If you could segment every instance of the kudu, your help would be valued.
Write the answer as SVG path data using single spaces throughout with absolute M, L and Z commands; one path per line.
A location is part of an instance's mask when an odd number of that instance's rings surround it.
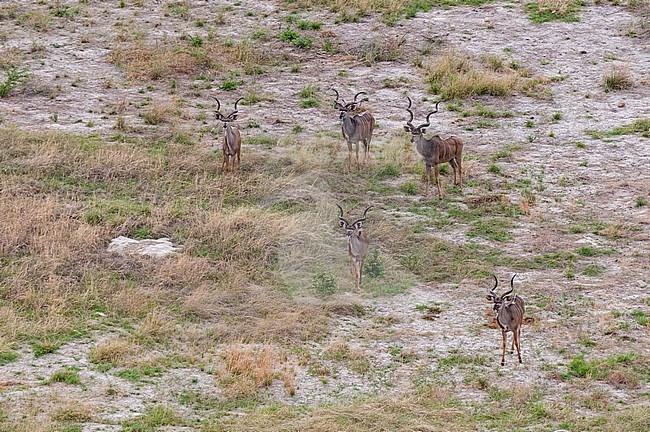
M 231 122 L 237 120 L 237 105 L 244 97 L 240 97 L 234 104 L 234 111 L 227 116 L 224 116 L 220 111 L 221 103 L 215 96 L 211 97 L 218 103 L 215 112 L 216 119 L 223 122 L 224 136 L 224 140 L 222 148 L 223 158 L 222 167 L 222 171 L 228 172 L 228 166 L 232 160 L 232 171 L 234 174 L 235 164 L 235 157 L 237 161 L 238 172 L 240 169 L 241 137 L 238 127 Z
M 362 218 L 355 221 L 351 224 L 343 217 L 343 210 L 340 205 L 336 204 L 340 211 L 339 216 L 339 226 L 345 229 L 348 237 L 348 252 L 355 274 L 355 284 L 358 291 L 360 287 L 362 276 L 362 270 L 364 262 L 369 246 L 369 240 L 365 232 L 362 228 L 362 222 L 365 221 L 367 212 L 372 206 L 367 207 L 364 212 Z
M 431 168 L 432 164 L 434 168 L 435 178 L 439 198 L 442 199 L 442 194 L 439 182 L 439 173 L 438 164 L 448 162 L 452 167 L 454 171 L 454 184 L 458 184 L 462 190 L 462 153 L 463 143 L 458 137 L 453 137 L 443 140 L 437 134 L 430 139 L 424 138 L 424 133 L 426 129 L 430 124 L 429 118 L 433 114 L 438 112 L 438 106 L 439 102 L 436 103 L 435 110 L 429 113 L 426 118 L 426 122 L 416 127 L 412 123 L 414 116 L 411 110 L 412 103 L 410 98 L 407 97 L 409 104 L 407 110 L 410 116 L 404 129 L 411 134 L 411 142 L 415 143 L 417 151 L 424 159 L 426 170 L 426 189 L 425 196 L 429 195 Z M 457 168 L 459 173 L 459 182 L 456 181 L 456 174 Z
M 517 349 L 519 363 L 522 363 L 520 345 L 521 326 L 523 322 L 525 308 L 524 301 L 517 295 L 510 295 L 514 289 L 513 280 L 518 275 L 514 274 L 510 282 L 511 289 L 498 297 L 494 292 L 498 285 L 498 280 L 493 274 L 495 285 L 488 293 L 486 299 L 494 303 L 493 309 L 495 313 L 497 322 L 502 332 L 502 349 L 501 366 L 505 365 L 505 353 L 507 341 L 507 331 L 513 332 L 513 339 L 511 349 L 513 353 L 515 345 Z
M 370 144 L 375 123 L 375 118 L 370 112 L 366 111 L 358 113 L 361 103 L 368 100 L 367 98 L 357 101 L 358 97 L 366 92 L 360 92 L 355 95 L 353 102 L 347 103 L 342 98 L 341 100 L 337 89 L 331 88 L 336 94 L 335 106 L 340 112 L 340 117 L 343 136 L 346 140 L 348 147 L 348 169 L 351 169 L 352 157 L 352 147 L 354 143 L 356 151 L 356 166 L 359 170 L 359 141 L 362 141 L 364 146 L 364 165 L 366 164 L 370 155 Z

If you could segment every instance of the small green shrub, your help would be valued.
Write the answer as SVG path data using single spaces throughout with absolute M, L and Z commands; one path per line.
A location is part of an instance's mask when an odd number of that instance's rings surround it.
M 378 278 L 383 276 L 385 272 L 385 268 L 383 263 L 383 259 L 381 255 L 378 247 L 374 247 L 370 252 L 366 259 L 365 264 L 363 269 L 368 276 L 374 278 Z
M 494 173 L 496 174 L 500 174 L 501 172 L 501 171 L 500 167 L 494 164 L 493 164 L 488 167 L 488 172 Z
M 302 37 L 299 33 L 294 30 L 290 28 L 287 28 L 278 35 L 278 39 L 284 42 L 292 45 L 299 48 L 306 49 L 310 48 L 315 38 L 306 38 Z
M 6 76 L 4 82 L 0 82 L 0 97 L 4 97 L 8 96 L 11 91 L 19 84 L 26 79 L 29 75 L 26 68 L 14 67 L 5 71 Z
M 63 368 L 65 369 L 60 369 L 53 374 L 50 379 L 50 382 L 61 382 L 70 385 L 78 385 L 82 383 L 80 379 L 77 370 L 69 368 Z
M 319 293 L 323 295 L 330 295 L 334 293 L 338 290 L 337 282 L 334 276 L 329 271 L 321 270 L 314 274 L 312 278 L 312 289 Z
M 650 316 L 646 313 L 644 311 L 638 310 L 634 310 L 630 312 L 630 315 L 634 317 L 639 325 L 644 326 L 650 326 Z
M 3 351 L 5 352 L 0 352 L 0 366 L 10 363 L 14 361 L 19 358 L 19 354 L 14 351 Z
M 406 194 L 407 195 L 417 195 L 418 193 L 419 187 L 417 183 L 410 181 L 405 183 L 400 186 L 400 190 Z

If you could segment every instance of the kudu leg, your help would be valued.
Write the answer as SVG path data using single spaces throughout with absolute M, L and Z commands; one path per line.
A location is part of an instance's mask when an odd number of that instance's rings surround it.
M 440 199 L 442 199 L 442 194 L 439 182 L 439 169 L 437 164 L 435 164 L 434 167 L 435 182 L 437 187 L 439 200 Z
M 519 363 L 521 364 L 522 362 L 520 344 L 520 338 L 521 330 L 522 329 L 518 328 L 516 334 L 516 344 L 518 356 Z
M 360 169 L 359 158 L 359 142 L 357 142 L 356 145 L 355 149 L 356 153 L 356 169 L 358 170 Z
M 370 157 L 370 142 L 368 139 L 367 143 L 365 140 L 364 143 L 364 165 L 367 165 L 368 161 Z
M 454 179 L 454 183 L 452 184 L 456 185 L 457 183 L 457 176 L 456 172 L 457 168 L 457 163 L 456 165 L 455 159 L 452 158 L 449 162 L 449 165 L 452 167 L 453 171 Z
M 356 273 L 355 277 L 356 279 L 356 289 L 358 290 L 360 289 L 361 281 L 361 268 L 360 263 L 357 262 L 356 265 L 356 269 L 355 267 Z
M 426 167 L 426 184 L 425 197 L 428 197 L 429 195 L 430 182 L 431 172 L 431 166 L 427 165 L 425 165 Z
M 240 155 L 240 151 L 238 151 L 237 154 L 237 169 L 239 173 L 241 169 Z
M 350 143 L 348 143 L 348 170 L 351 171 L 352 161 L 352 147 Z
M 505 362 L 505 353 L 507 342 L 507 332 L 502 330 L 502 351 L 501 366 L 504 366 Z
M 456 161 L 458 166 L 459 176 L 459 186 L 462 191 L 462 153 L 460 156 L 456 157 Z
M 222 173 L 227 172 L 228 172 L 228 157 L 224 152 L 223 156 L 222 167 L 221 166 L 222 172 Z

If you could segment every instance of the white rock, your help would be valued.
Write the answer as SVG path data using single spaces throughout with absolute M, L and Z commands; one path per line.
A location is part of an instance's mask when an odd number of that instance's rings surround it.
M 111 241 L 106 251 L 121 254 L 129 254 L 142 255 L 160 258 L 181 250 L 182 248 L 174 245 L 168 238 L 135 240 L 124 236 L 119 236 Z

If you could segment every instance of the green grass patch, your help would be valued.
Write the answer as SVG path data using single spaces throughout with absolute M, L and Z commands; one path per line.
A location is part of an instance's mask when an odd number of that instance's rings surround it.
M 642 326 L 649 326 L 650 324 L 650 317 L 646 312 L 639 310 L 634 309 L 636 310 L 630 311 L 630 315 L 635 318 L 638 324 Z
M 126 432 L 154 432 L 158 431 L 160 427 L 167 426 L 176 426 L 183 425 L 179 417 L 172 409 L 162 406 L 155 406 L 147 409 L 144 415 L 132 419 L 126 420 L 121 423 L 122 428 L 121 431 Z
M 143 366 L 138 368 L 132 369 L 123 369 L 115 372 L 115 377 L 116 376 L 131 382 L 139 382 L 147 378 L 151 378 L 158 377 L 162 376 L 163 368 L 159 366 Z
M 125 199 L 101 199 L 90 202 L 89 208 L 86 212 L 85 217 L 86 222 L 92 225 L 120 225 L 130 218 L 140 218 L 148 216 L 152 211 L 149 205 Z
M 20 357 L 18 353 L 14 351 L 2 351 L 4 352 L 0 352 L 0 366 L 2 366 L 12 362 L 16 360 Z
M 589 257 L 604 255 L 610 255 L 618 253 L 618 251 L 614 249 L 600 249 L 592 247 L 587 246 L 584 246 L 573 249 L 576 253 L 582 256 Z
M 585 130 L 585 133 L 593 139 L 602 139 L 608 137 L 635 134 L 639 134 L 646 138 L 650 138 L 650 118 L 642 118 L 644 119 L 639 119 L 629 124 L 615 128 L 609 131 Z
M 51 383 L 59 382 L 60 383 L 64 383 L 70 385 L 81 385 L 81 381 L 77 369 L 71 368 L 64 368 L 56 371 L 51 377 L 49 381 Z
M 467 236 L 471 238 L 478 237 L 482 237 L 489 240 L 504 242 L 514 238 L 513 234 L 508 231 L 511 226 L 509 221 L 497 218 L 490 218 L 488 219 L 483 219 L 475 221 L 472 228 L 467 232 Z
M 584 355 L 580 354 L 572 359 L 568 366 L 568 371 L 564 376 L 565 378 L 574 377 L 585 378 L 591 380 L 602 380 L 608 377 L 611 372 L 621 364 L 624 368 L 631 369 L 636 355 L 630 351 L 629 353 L 603 359 L 589 360 L 585 360 Z
M 536 23 L 543 23 L 558 20 L 568 22 L 575 22 L 579 21 L 578 15 L 583 1 L 564 2 L 561 7 L 557 7 L 558 2 L 546 2 L 542 1 L 527 3 L 524 6 L 528 12 L 530 20 Z

